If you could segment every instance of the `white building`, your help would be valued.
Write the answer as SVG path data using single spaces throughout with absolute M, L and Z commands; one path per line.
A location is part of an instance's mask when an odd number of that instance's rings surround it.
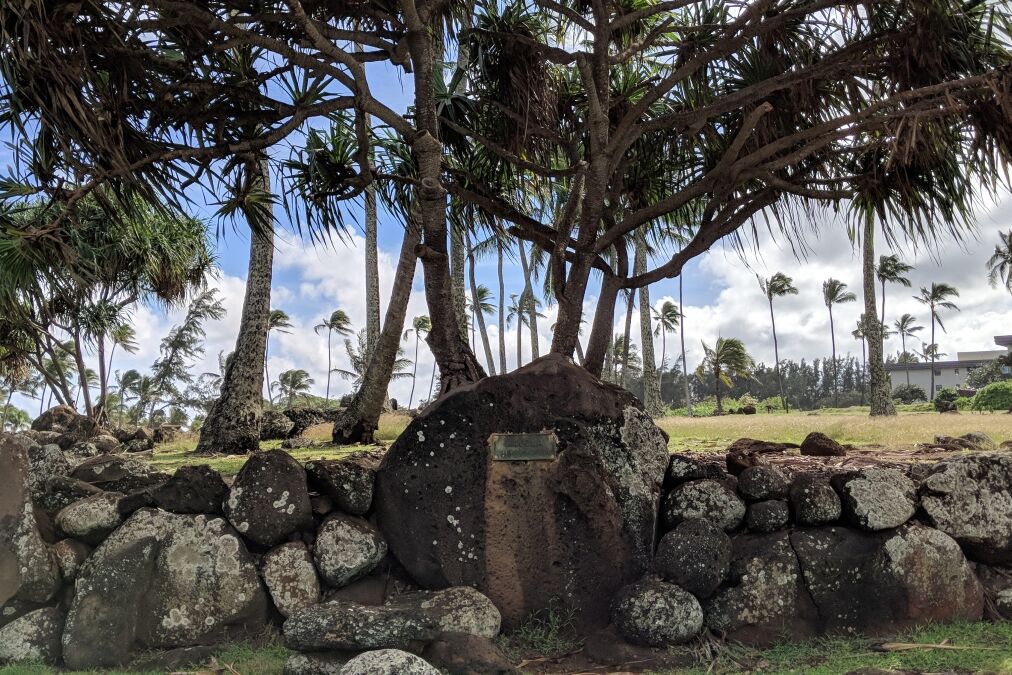
M 958 352 L 955 360 L 937 360 L 934 364 L 934 373 L 935 393 L 946 387 L 958 388 L 962 386 L 970 372 L 993 361 L 997 358 L 1012 354 L 1012 334 L 994 337 L 996 344 L 1005 349 L 999 350 L 968 352 Z M 885 368 L 891 378 L 893 388 L 906 384 L 908 374 L 910 384 L 920 386 L 930 396 L 932 364 L 928 362 L 904 364 L 893 363 L 886 364 Z

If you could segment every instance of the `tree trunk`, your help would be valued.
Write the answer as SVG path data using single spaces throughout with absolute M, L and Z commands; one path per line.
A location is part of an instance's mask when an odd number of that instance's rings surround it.
M 467 252 L 462 232 L 457 227 L 451 227 L 450 231 L 451 243 L 450 254 L 451 276 L 452 280 L 451 293 L 454 313 L 462 335 L 468 335 L 467 320 L 467 313 L 465 267 L 466 256 Z
M 375 183 L 370 183 L 365 189 L 365 232 L 366 324 L 366 361 L 370 359 L 380 337 L 381 323 L 381 304 L 378 265 L 378 236 L 376 188 Z
M 685 317 L 683 309 L 683 291 L 682 274 L 679 272 L 679 332 L 680 336 L 682 364 L 685 399 L 688 417 L 692 417 L 693 413 L 691 399 L 691 395 L 687 372 L 687 366 L 685 342 Z
M 901 344 L 904 360 L 905 358 L 904 365 L 905 367 L 906 383 L 909 388 L 910 383 L 909 368 L 909 357 L 906 350 L 905 345 L 905 334 L 901 334 Z
M 105 347 L 105 337 L 104 333 L 100 333 L 96 339 L 96 346 L 99 369 L 99 399 L 95 411 L 96 420 L 100 421 L 107 419 L 106 408 L 108 393 L 108 371 L 106 362 Z
M 607 341 L 605 355 L 602 367 L 602 373 L 599 375 L 600 379 L 607 381 L 613 381 L 613 366 L 614 350 L 612 344 L 612 336 L 609 335 Z
M 883 287 L 883 323 L 877 322 L 876 301 L 874 247 L 874 220 L 869 216 L 865 226 L 863 253 L 863 286 L 865 305 L 865 313 L 863 331 L 867 345 L 867 361 L 865 366 L 866 380 L 870 386 L 870 416 L 885 416 L 896 415 L 896 408 L 890 396 L 889 382 L 884 365 L 884 283 Z
M 500 371 L 504 374 L 508 371 L 507 367 L 506 344 L 505 285 L 503 270 L 503 247 L 501 239 L 497 239 L 497 267 L 499 291 L 498 304 L 498 333 L 499 349 Z
M 330 390 L 332 373 L 332 329 L 328 328 L 328 359 L 326 393 L 326 401 L 329 403 Z
M 228 363 L 223 377 L 220 397 L 213 403 L 201 428 L 196 452 L 203 454 L 217 453 L 234 454 L 254 452 L 259 449 L 260 423 L 263 403 L 262 398 L 269 321 L 274 243 L 273 231 L 268 227 L 259 233 L 251 230 L 250 259 L 241 321 L 233 357 Z M 255 174 L 250 178 L 266 192 L 270 189 L 267 162 L 263 160 L 247 169 Z
M 614 323 L 614 313 L 621 280 L 615 276 L 606 276 L 603 280 L 590 336 L 588 342 L 584 366 L 593 375 L 601 377 L 605 359 L 611 342 Z M 560 323 L 563 305 L 560 302 Z M 558 324 L 555 337 L 559 336 Z M 568 356 L 572 353 L 570 349 Z
M 629 385 L 628 370 L 630 349 L 631 335 L 632 317 L 634 301 L 634 292 L 630 289 L 626 289 L 626 313 L 623 338 L 624 337 L 622 360 L 621 387 L 628 389 Z
M 412 409 L 417 377 L 417 371 L 419 347 L 420 337 L 417 328 L 415 329 L 415 343 L 412 378 L 412 383 L 409 397 L 408 410 Z
M 883 329 L 883 335 L 885 330 L 885 316 L 886 294 L 886 283 L 884 279 L 881 281 L 882 295 L 882 300 L 881 321 Z
M 722 399 L 720 391 L 720 371 L 715 366 L 715 385 L 716 407 L 716 412 L 723 412 L 722 403 Z
M 517 361 L 517 369 L 523 366 L 522 357 L 523 322 L 523 311 L 520 304 L 522 304 L 522 300 L 518 299 L 517 314 L 517 355 L 516 353 Z
M 268 359 L 269 361 L 269 346 L 270 328 L 268 327 L 267 333 L 265 338 L 264 357 L 264 382 L 266 386 L 266 390 L 269 408 L 273 408 L 274 402 L 273 403 L 272 386 L 269 376 Z M 279 403 L 282 402 L 282 394 L 279 387 Z
M 530 333 L 532 360 L 540 357 L 540 347 L 537 323 L 537 308 L 531 280 L 531 270 L 528 260 L 523 240 L 518 239 L 519 254 L 524 278 L 523 303 L 528 315 L 528 326 Z
M 833 401 L 834 407 L 838 407 L 838 366 L 836 358 L 835 339 L 835 333 L 832 309 L 832 305 L 829 305 L 829 311 L 831 334 L 831 345 L 833 381 L 832 385 Z
M 935 396 L 935 372 L 934 365 L 936 356 L 937 348 L 935 344 L 935 314 L 934 307 L 933 304 L 930 308 L 931 312 L 931 357 L 930 359 L 931 371 L 929 400 L 934 402 Z
M 10 383 L 10 387 L 8 393 L 6 403 L 4 408 L 2 417 L 0 417 L 0 432 L 4 431 L 6 427 L 6 422 L 8 415 L 8 411 L 10 410 L 11 402 L 14 391 L 14 387 L 13 383 Z
M 409 222 L 406 228 L 396 271 L 390 299 L 380 335 L 359 387 L 350 405 L 342 411 L 336 420 L 332 432 L 332 439 L 335 444 L 372 443 L 384 405 L 400 347 L 400 340 L 406 316 L 416 264 L 415 250 L 420 240 L 420 225 L 416 222 Z
M 91 398 L 87 375 L 87 367 L 84 359 L 79 328 L 75 328 L 74 335 L 74 357 L 78 368 L 79 386 L 79 394 L 83 393 L 86 416 L 93 418 L 94 414 Z
M 591 267 L 591 260 L 587 257 L 579 257 L 571 264 L 564 288 L 555 290 L 558 303 L 558 314 L 550 352 L 572 358 L 579 336 L 582 320 L 583 304 Z M 598 316 L 601 311 L 600 300 L 587 347 L 585 366 L 594 375 L 600 377 L 603 360 L 603 349 L 610 339 L 611 329 L 610 324 L 604 334 L 595 334 L 598 329 Z M 614 318 L 614 292 L 611 299 L 611 310 L 608 317 L 609 322 Z
M 778 381 L 778 386 L 782 404 L 784 408 L 785 412 L 789 412 L 783 385 L 782 376 L 778 351 L 778 341 L 776 332 L 774 311 L 772 297 L 768 297 L 771 319 L 775 356 L 775 368 Z
M 642 379 L 644 387 L 644 403 L 647 413 L 656 416 L 662 412 L 660 385 L 655 359 L 651 313 L 649 286 L 644 286 L 639 289 L 639 308 L 642 368 Z M 647 250 L 645 237 L 640 230 L 637 232 L 634 262 L 634 274 L 646 273 L 647 265 Z
M 577 356 L 577 362 L 580 366 L 584 364 L 584 355 L 581 343 L 578 338 L 575 344 L 576 358 Z
M 478 325 L 478 331 L 481 339 L 486 361 L 488 365 L 488 372 L 492 375 L 496 375 L 496 370 L 483 312 L 479 302 L 478 289 L 475 277 L 475 257 L 474 252 L 471 246 L 470 236 L 465 233 L 465 242 L 467 247 L 468 253 L 470 288 L 472 299 L 473 314 Z

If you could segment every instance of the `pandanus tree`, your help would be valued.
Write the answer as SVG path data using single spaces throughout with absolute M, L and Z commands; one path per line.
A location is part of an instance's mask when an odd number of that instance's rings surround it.
M 736 338 L 718 338 L 713 348 L 703 342 L 704 358 L 696 371 L 696 376 L 702 381 L 709 373 L 714 379 L 717 412 L 723 412 L 721 389 L 721 384 L 730 389 L 733 377 L 742 378 L 750 377 L 755 364 L 753 358 L 749 355 L 743 342 Z
M 960 311 L 958 307 L 951 299 L 959 296 L 959 291 L 954 287 L 945 283 L 932 283 L 930 288 L 922 287 L 918 296 L 914 296 L 915 300 L 926 306 L 929 310 L 931 318 L 931 335 L 930 352 L 926 352 L 931 364 L 930 399 L 934 400 L 936 392 L 935 387 L 935 372 L 934 365 L 936 358 L 940 355 L 936 338 L 936 324 L 945 332 L 945 328 L 939 314 L 941 310 Z
M 831 278 L 823 282 L 823 299 L 829 313 L 829 318 L 831 338 L 832 370 L 832 387 L 834 406 L 838 404 L 838 362 L 836 354 L 835 331 L 833 309 L 835 305 L 853 302 L 857 300 L 856 295 L 852 292 L 846 290 L 847 286 L 844 282 Z
M 781 272 L 777 272 L 772 277 L 765 279 L 757 276 L 760 288 L 767 297 L 770 312 L 775 358 L 775 366 L 781 402 L 785 412 L 789 412 L 788 402 L 784 391 L 782 375 L 781 374 L 773 301 L 775 297 L 784 297 L 788 295 L 797 295 L 800 291 L 793 285 L 793 279 Z
M 996 288 L 1000 283 L 1012 295 L 1012 230 L 1005 233 L 999 233 L 1000 243 L 995 246 L 995 251 L 986 263 L 989 271 L 988 278 L 990 284 Z
M 330 398 L 330 394 L 331 374 L 333 369 L 332 362 L 332 339 L 334 332 L 343 337 L 351 335 L 353 331 L 350 319 L 346 313 L 342 310 L 338 309 L 314 327 L 314 331 L 319 335 L 325 330 L 327 335 L 327 352 L 328 356 L 327 363 L 326 401 L 329 402 Z

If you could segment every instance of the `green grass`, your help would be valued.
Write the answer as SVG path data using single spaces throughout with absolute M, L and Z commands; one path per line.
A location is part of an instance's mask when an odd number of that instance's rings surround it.
M 517 663 L 527 658 L 546 657 L 552 658 L 564 655 L 572 652 L 580 647 L 581 642 L 573 627 L 574 613 L 572 609 L 566 610 L 553 599 L 545 609 L 535 612 L 520 626 L 515 630 L 500 636 L 497 640 L 497 644 L 510 661 Z

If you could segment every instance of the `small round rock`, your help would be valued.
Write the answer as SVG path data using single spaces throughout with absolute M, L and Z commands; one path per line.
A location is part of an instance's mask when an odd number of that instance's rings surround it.
M 440 675 L 440 671 L 420 657 L 404 651 L 393 649 L 384 649 L 362 653 L 349 661 L 340 669 L 340 675 Z
M 653 647 L 663 647 L 685 643 L 700 633 L 703 626 L 703 611 L 698 601 L 693 595 L 674 584 L 649 578 L 621 589 L 612 603 L 611 618 L 620 634 L 630 643 Z
M 654 559 L 654 571 L 666 581 L 676 584 L 699 598 L 705 598 L 712 594 L 726 578 L 730 565 L 732 546 L 730 538 L 723 530 L 706 521 L 695 519 L 684 521 L 661 538 Z
M 738 492 L 749 501 L 761 501 L 773 499 L 787 499 L 790 482 L 786 475 L 778 467 L 770 465 L 760 465 L 746 468 L 738 477 Z
M 708 521 L 726 531 L 732 530 L 740 524 L 745 514 L 745 505 L 735 492 L 719 481 L 706 479 L 688 482 L 678 486 L 668 494 L 664 508 L 664 518 L 668 528 L 676 527 L 682 521 L 690 519 L 700 519 Z
M 812 475 L 803 474 L 796 477 L 790 489 L 790 504 L 796 523 L 800 525 L 817 526 L 832 523 L 839 520 L 842 514 L 842 504 L 838 494 L 829 483 L 827 479 Z
M 788 524 L 790 516 L 788 502 L 780 500 L 766 500 L 750 504 L 746 516 L 746 526 L 751 531 L 759 533 L 770 533 L 783 528 Z

